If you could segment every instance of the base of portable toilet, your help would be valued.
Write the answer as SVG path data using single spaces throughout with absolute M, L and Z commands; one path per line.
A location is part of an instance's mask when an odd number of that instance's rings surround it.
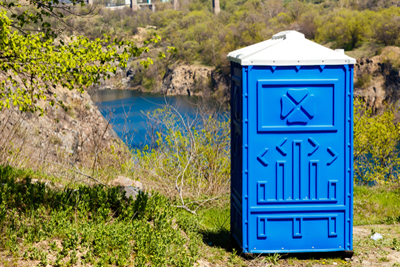
M 231 105 L 232 109 L 231 118 L 231 232 L 233 237 L 245 253 L 284 253 L 335 252 L 352 253 L 352 243 L 353 151 L 352 129 L 353 121 L 352 109 L 353 105 L 353 69 L 354 59 L 348 57 L 341 51 L 333 51 L 305 39 L 303 35 L 292 31 L 281 33 L 274 39 L 233 52 L 227 56 L 231 61 Z M 280 54 L 279 46 L 289 49 L 288 53 Z M 296 58 L 296 54 L 290 54 L 294 48 L 300 56 Z M 274 51 L 268 54 L 269 49 L 279 49 Z M 280 56 L 285 58 L 279 61 Z

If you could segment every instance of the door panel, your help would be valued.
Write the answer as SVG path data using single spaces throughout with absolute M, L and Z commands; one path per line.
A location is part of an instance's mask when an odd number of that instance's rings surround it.
M 344 198 L 343 194 L 344 178 L 344 161 L 343 159 L 344 147 L 340 145 L 339 139 L 337 133 L 327 133 L 323 135 L 315 133 L 300 133 L 298 134 L 286 134 L 285 137 L 274 135 L 269 135 L 258 147 L 254 148 L 250 147 L 249 151 L 252 156 L 250 165 L 251 177 L 251 184 L 250 205 L 283 204 L 325 203 L 342 204 Z
M 242 177 L 242 164 L 243 160 L 242 139 L 243 141 L 242 132 L 242 106 L 241 102 L 242 98 L 242 81 L 237 78 L 233 77 L 232 80 L 232 104 L 231 129 L 232 133 L 231 144 L 231 161 L 232 191 L 232 196 L 236 198 L 241 204 L 242 200 L 242 188 L 243 184 Z
M 282 250 L 282 252 L 292 252 L 308 250 L 311 251 L 320 251 L 339 250 L 343 249 L 344 235 L 344 225 L 340 222 L 344 221 L 344 212 L 336 212 L 326 213 L 307 213 L 285 214 L 258 214 L 252 215 L 250 219 L 251 223 L 254 227 L 250 228 L 250 240 L 252 240 L 250 249 L 254 252 L 262 249 L 265 253 Z
M 323 250 L 344 250 L 345 200 L 345 169 L 346 151 L 344 122 L 345 112 L 344 79 L 340 76 L 336 79 L 291 79 L 289 75 L 284 79 L 279 80 L 265 79 L 257 79 L 257 83 L 254 87 L 250 86 L 249 102 L 258 104 L 249 108 L 249 116 L 257 119 L 249 122 L 249 144 L 248 148 L 249 162 L 249 241 L 250 251 L 256 252 L 258 246 L 265 252 L 282 248 L 282 252 L 286 251 Z
M 337 130 L 336 124 L 337 114 L 340 110 L 337 101 L 340 95 L 340 87 L 337 79 L 326 79 L 324 80 L 258 80 L 257 89 L 257 128 L 258 132 L 290 132 L 297 131 L 328 130 L 332 131 Z

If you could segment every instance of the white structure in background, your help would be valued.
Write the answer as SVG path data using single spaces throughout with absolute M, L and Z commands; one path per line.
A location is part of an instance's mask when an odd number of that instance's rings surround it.
M 154 13 L 155 9 L 155 4 L 150 2 L 152 1 L 150 0 L 129 0 L 131 2 L 131 6 L 132 10 L 146 9 L 147 8 L 153 11 Z M 169 1 L 162 0 L 161 3 L 168 2 Z
M 220 5 L 219 0 L 212 0 L 214 14 L 217 15 L 218 15 L 218 14 L 220 11 Z
M 111 0 L 105 7 L 105 8 L 113 10 L 120 9 L 124 9 L 122 8 L 129 7 L 133 9 L 131 10 L 147 9 L 151 9 L 154 13 L 155 9 L 155 5 L 159 3 L 164 3 L 171 2 L 173 5 L 175 10 L 179 9 L 179 4 L 178 0 L 171 0 L 173 1 L 167 0 L 154 0 L 152 4 L 152 0 L 124 0 L 124 3 L 117 4 L 116 1 Z M 88 5 L 92 5 L 94 0 L 86 0 L 86 1 Z M 220 1 L 218 0 L 212 0 L 215 1 Z
M 105 7 L 105 8 L 113 10 L 120 9 L 124 9 L 122 8 L 129 7 L 133 9 L 131 10 L 147 9 L 151 9 L 154 13 L 155 9 L 155 5 L 159 3 L 165 3 L 170 2 L 173 4 L 174 10 L 180 9 L 179 8 L 179 0 L 153 0 L 153 4 L 151 0 L 123 0 L 126 1 L 122 4 L 117 4 L 111 0 Z M 220 11 L 219 2 L 219 0 L 212 0 L 214 13 L 217 15 Z M 89 5 L 93 5 L 93 0 L 86 0 L 87 4 Z

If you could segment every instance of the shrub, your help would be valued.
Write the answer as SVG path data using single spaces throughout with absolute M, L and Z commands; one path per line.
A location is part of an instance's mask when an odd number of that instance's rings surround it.
M 381 55 L 382 61 L 382 62 L 387 64 L 393 68 L 395 70 L 399 70 L 400 68 L 400 48 L 396 47 L 385 48 Z
M 371 22 L 374 14 L 370 11 L 362 11 L 364 12 L 343 9 L 338 12 L 330 12 L 328 15 L 319 17 L 317 35 L 316 39 L 320 42 L 329 41 L 334 41 L 336 47 L 344 48 L 347 50 L 351 50 L 358 45 L 369 36 L 371 29 Z
M 365 104 L 356 98 L 354 109 L 354 163 L 355 181 L 360 184 L 380 184 L 397 183 L 398 181 L 400 159 L 399 156 L 398 142 L 400 139 L 400 126 L 394 122 L 396 109 L 389 107 L 379 114 L 374 115 L 371 108 L 367 108 Z
M 354 85 L 357 88 L 367 88 L 370 83 L 372 79 L 373 75 L 368 73 L 364 73 L 359 77 L 357 77 L 357 80 Z
M 400 40 L 400 8 L 392 7 L 388 9 L 381 10 L 374 16 L 373 29 L 373 37 L 376 42 L 382 42 L 385 46 L 394 45 L 398 44 Z
M 151 197 L 143 192 L 139 194 L 137 200 L 127 198 L 116 188 L 112 188 L 80 186 L 78 190 L 68 189 L 53 189 L 40 182 L 32 183 L 28 174 L 11 168 L 0 166 L 0 227 L 2 234 L 0 238 L 0 251 L 21 251 L 13 256 L 22 260 L 41 260 L 42 264 L 65 266 L 75 265 L 112 266 L 192 266 L 199 256 L 198 251 L 201 240 L 197 229 L 192 226 L 197 224 L 195 217 L 183 215 L 175 209 L 167 199 L 157 193 L 153 193 Z M 38 246 L 38 242 L 48 240 L 48 245 Z M 25 180 L 17 183 L 16 178 Z M 49 262 L 50 257 L 55 260 Z M 185 216 L 183 221 L 180 216 Z
M 147 179 L 153 182 L 156 189 L 169 195 L 173 198 L 177 197 L 187 209 L 184 199 L 189 198 L 196 201 L 217 197 L 228 193 L 230 185 L 230 123 L 225 114 L 199 112 L 196 118 L 185 118 L 172 107 L 168 106 L 163 109 L 159 109 L 147 115 L 150 124 L 154 129 L 158 129 L 152 137 L 155 146 L 136 150 L 135 157 L 139 169 L 146 174 Z

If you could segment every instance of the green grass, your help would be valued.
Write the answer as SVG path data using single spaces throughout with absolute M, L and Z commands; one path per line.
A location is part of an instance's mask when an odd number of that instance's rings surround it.
M 47 186 L 39 181 L 32 184 L 31 178 L 40 179 L 42 174 L 0 166 L 0 252 L 0 265 L 9 266 L 22 266 L 26 264 L 40 266 L 73 266 L 77 264 L 97 266 L 192 266 L 197 260 L 204 260 L 209 263 L 227 266 L 269 265 L 291 265 L 336 264 L 346 266 L 350 264 L 339 258 L 299 259 L 283 255 L 241 255 L 240 250 L 230 236 L 230 212 L 229 201 L 223 200 L 202 209 L 196 216 L 174 207 L 171 201 L 155 192 L 151 196 L 144 193 L 139 195 L 138 200 L 129 199 L 120 193 L 117 188 L 92 187 L 76 184 L 72 187 L 57 188 Z M 356 255 L 361 261 L 367 257 L 365 251 L 376 252 L 376 261 L 383 263 L 389 259 L 388 253 L 399 249 L 400 229 L 397 224 L 400 220 L 399 198 L 400 189 L 387 190 L 381 187 L 356 186 L 354 190 L 354 224 L 387 224 L 382 226 L 367 226 L 365 235 L 356 237 L 354 242 Z M 368 237 L 371 231 L 378 231 L 388 238 L 375 242 Z M 44 176 L 45 181 L 51 179 Z
M 388 224 L 400 222 L 400 189 L 387 189 L 382 186 L 366 187 L 368 186 L 354 186 L 354 225 Z
M 361 46 L 351 51 L 346 51 L 346 54 L 351 57 L 358 58 L 367 58 L 375 56 L 379 54 L 381 54 L 380 53 L 384 47 L 384 46 L 385 45 L 372 42 L 364 42 Z
M 60 190 L 47 188 L 43 182 L 31 183 L 31 179 L 23 172 L 15 170 L 9 167 L 0 167 L 0 227 L 2 234 L 0 238 L 0 249 L 2 255 L 1 259 L 13 258 L 12 265 L 19 266 L 25 261 L 38 261 L 38 265 L 71 266 L 78 263 L 99 266 L 125 266 L 129 265 L 142 266 L 150 265 L 157 266 L 192 266 L 199 256 L 198 251 L 201 239 L 196 218 L 176 210 L 166 198 L 156 193 L 151 196 L 145 193 L 139 194 L 137 201 L 127 198 L 119 192 L 118 188 L 105 188 L 101 186 L 89 187 L 80 185 L 78 190 L 66 188 Z M 23 178 L 23 182 L 15 181 Z

